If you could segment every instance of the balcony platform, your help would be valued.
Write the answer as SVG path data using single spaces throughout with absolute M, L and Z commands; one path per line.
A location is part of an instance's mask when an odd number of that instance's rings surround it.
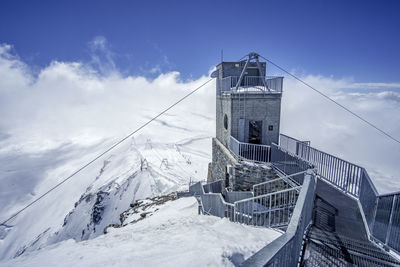
M 282 92 L 283 77 L 276 76 L 269 76 L 265 77 L 259 76 L 245 76 L 238 87 L 239 76 L 230 76 L 221 79 L 217 85 L 217 90 L 219 95 L 244 94 L 263 94 L 261 95 L 270 94 L 281 94 Z

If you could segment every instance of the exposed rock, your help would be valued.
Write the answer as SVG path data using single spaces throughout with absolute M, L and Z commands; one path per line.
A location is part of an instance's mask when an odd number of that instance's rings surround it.
M 162 196 L 151 198 L 147 198 L 143 200 L 139 200 L 131 204 L 129 209 L 120 214 L 120 224 L 111 224 L 104 228 L 104 233 L 106 234 L 109 227 L 117 228 L 122 227 L 128 224 L 136 223 L 152 215 L 159 210 L 157 207 L 164 204 L 168 201 L 173 201 L 177 199 L 177 194 L 175 192 L 170 194 Z

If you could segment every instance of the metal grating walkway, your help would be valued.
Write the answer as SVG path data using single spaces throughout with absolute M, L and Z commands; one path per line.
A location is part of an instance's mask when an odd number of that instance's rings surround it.
M 305 245 L 301 266 L 383 266 L 400 266 L 400 263 L 388 253 L 376 245 L 367 238 L 359 213 L 353 200 L 327 184 L 319 181 L 317 185 L 317 195 L 314 204 L 314 208 L 313 225 L 306 236 Z
M 310 231 L 307 237 L 306 249 L 304 254 L 304 258 L 302 266 L 369 266 L 399 266 L 399 263 L 387 253 L 376 246 L 373 243 L 349 238 L 341 236 L 334 232 L 330 232 L 313 227 Z

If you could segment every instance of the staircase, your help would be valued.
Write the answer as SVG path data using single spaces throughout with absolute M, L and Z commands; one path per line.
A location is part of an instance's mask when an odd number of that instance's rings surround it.
M 314 226 L 309 232 L 306 239 L 306 245 L 302 263 L 301 266 L 369 266 L 399 266 L 400 263 L 393 258 L 387 253 L 369 241 L 354 239 L 343 236 L 336 233 L 320 229 Z
M 301 266 L 383 266 L 400 266 L 400 262 L 372 242 L 368 240 L 365 229 L 362 225 L 361 217 L 358 213 L 354 201 L 349 197 L 341 193 L 337 190 L 322 182 L 317 183 L 317 195 L 314 204 L 314 216 L 313 225 L 306 236 L 305 241 L 305 246 Z
M 288 182 L 291 176 L 281 177 L 277 175 L 275 178 L 265 182 L 253 185 L 251 192 L 241 191 L 227 191 L 221 187 L 223 186 L 222 180 L 207 184 L 196 183 L 189 187 L 189 193 L 195 196 L 199 205 L 199 213 L 221 217 L 225 217 L 234 222 L 244 223 L 248 225 L 286 229 L 291 217 L 298 198 L 301 186 L 294 187 Z

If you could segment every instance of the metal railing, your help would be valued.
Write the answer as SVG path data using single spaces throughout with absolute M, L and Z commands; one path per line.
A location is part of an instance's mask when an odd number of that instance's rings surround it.
M 302 184 L 303 182 L 304 175 L 301 175 L 301 173 L 309 169 L 313 169 L 315 167 L 311 163 L 283 149 L 279 146 L 275 144 L 272 144 L 271 149 L 271 161 L 275 170 L 279 173 L 280 171 L 284 175 L 292 175 L 290 178 L 298 184 Z M 300 173 L 298 176 L 294 174 Z
M 280 266 L 295 266 L 299 261 L 302 248 L 303 235 L 311 221 L 314 196 L 315 192 L 315 177 L 312 170 L 308 170 L 307 172 L 303 172 L 303 185 L 237 201 L 233 204 L 225 202 L 221 193 L 204 193 L 204 189 L 199 182 L 191 186 L 191 191 L 201 193 L 202 210 L 205 214 L 217 216 L 222 218 L 225 217 L 232 221 L 255 226 L 286 228 L 285 234 L 272 242 L 243 263 L 244 266 L 263 266 L 267 265 Z M 260 188 L 267 184 L 272 184 L 284 178 L 279 178 L 267 183 L 262 183 L 254 186 L 254 188 Z M 274 191 L 276 187 L 271 187 L 263 189 L 266 193 L 269 190 Z M 302 174 L 296 173 L 290 177 L 284 177 L 288 179 Z
M 282 93 L 283 77 L 275 77 L 269 76 L 265 77 L 261 76 L 244 76 L 237 89 L 237 84 L 239 80 L 239 76 L 231 76 L 222 78 L 217 86 L 219 94 L 226 92 L 233 93 Z
M 400 192 L 378 196 L 377 200 L 377 207 L 374 224 L 372 233 L 374 237 L 390 248 L 394 250 L 398 253 L 400 252 Z
M 301 256 L 304 235 L 311 222 L 316 183 L 314 174 L 310 172 L 304 179 L 304 182 L 302 187 L 295 207 L 285 234 L 277 238 L 241 264 L 241 266 L 289 266 L 287 267 L 298 266 Z
M 255 196 L 254 195 L 253 192 L 249 191 L 228 191 L 225 193 L 225 197 L 226 201 L 233 204 L 235 202 L 239 200 L 250 198 Z
M 266 145 L 253 144 L 241 142 L 234 138 L 235 137 L 230 136 L 230 149 L 231 151 L 238 160 L 248 160 L 256 162 L 270 162 L 271 160 L 271 147 Z
M 234 202 L 235 210 L 235 222 L 243 223 L 249 225 L 269 227 L 282 227 L 287 226 L 289 222 L 298 198 L 299 191 L 301 187 L 287 189 L 251 198 Z
M 357 197 L 360 195 L 360 187 L 364 168 L 357 165 L 316 149 L 310 146 L 305 143 L 285 135 L 281 134 L 280 139 L 281 146 L 299 157 L 308 161 L 314 165 L 317 169 L 317 174 L 323 178 L 341 189 L 345 192 Z
M 294 183 L 291 181 L 292 177 L 300 176 L 300 175 L 304 176 L 305 171 L 301 172 L 284 176 L 279 178 L 270 180 L 268 181 L 253 185 L 253 188 L 254 196 L 264 195 L 270 193 L 276 192 L 285 189 L 296 187 Z
M 217 181 L 203 185 L 204 192 L 207 193 L 222 193 L 223 185 L 223 181 L 221 180 L 217 180 Z
M 202 184 L 200 183 L 202 182 L 198 182 L 196 183 L 195 183 L 189 186 L 189 191 L 192 195 L 197 196 L 203 195 L 205 192 Z
M 368 225 L 368 229 L 371 235 L 372 233 L 375 213 L 377 206 L 377 199 L 378 193 L 366 170 L 362 169 L 361 181 L 358 200 L 361 207 L 361 212 L 365 219 L 366 224 Z
M 259 184 L 253 185 L 254 192 L 235 192 L 226 192 L 228 198 L 227 203 L 223 198 L 221 193 L 216 192 L 212 193 L 211 190 L 215 185 L 219 188 L 213 191 L 218 191 L 221 185 L 221 180 L 205 185 L 203 185 L 199 182 L 190 186 L 189 191 L 198 198 L 199 204 L 199 208 L 204 214 L 217 216 L 222 218 L 225 217 L 232 221 L 256 226 L 273 227 L 281 228 L 287 226 L 296 203 L 301 186 L 294 187 L 286 182 L 289 179 L 295 175 L 305 175 L 306 172 L 298 173 Z M 252 196 L 255 192 L 264 192 L 264 195 Z M 284 187 L 288 186 L 290 188 L 284 189 L 278 185 L 281 180 Z
M 234 210 L 235 206 L 233 204 L 225 202 L 220 193 L 209 193 L 201 195 L 201 199 L 204 213 L 208 215 L 212 215 L 217 216 L 221 218 L 227 218 L 231 221 L 234 221 Z
M 284 178 L 278 178 L 269 181 L 254 185 L 253 184 L 253 188 L 254 196 L 258 196 L 263 195 L 270 193 L 276 192 L 282 190 L 292 188 L 292 187 L 289 183 L 288 184 Z
M 400 192 L 383 195 L 379 195 L 365 168 L 359 166 L 311 147 L 306 143 L 285 135 L 281 134 L 280 139 L 281 146 L 288 152 L 308 161 L 316 166 L 318 175 L 323 179 L 348 194 L 352 196 L 357 200 L 363 220 L 366 226 L 366 230 L 372 239 L 377 241 L 400 254 Z

